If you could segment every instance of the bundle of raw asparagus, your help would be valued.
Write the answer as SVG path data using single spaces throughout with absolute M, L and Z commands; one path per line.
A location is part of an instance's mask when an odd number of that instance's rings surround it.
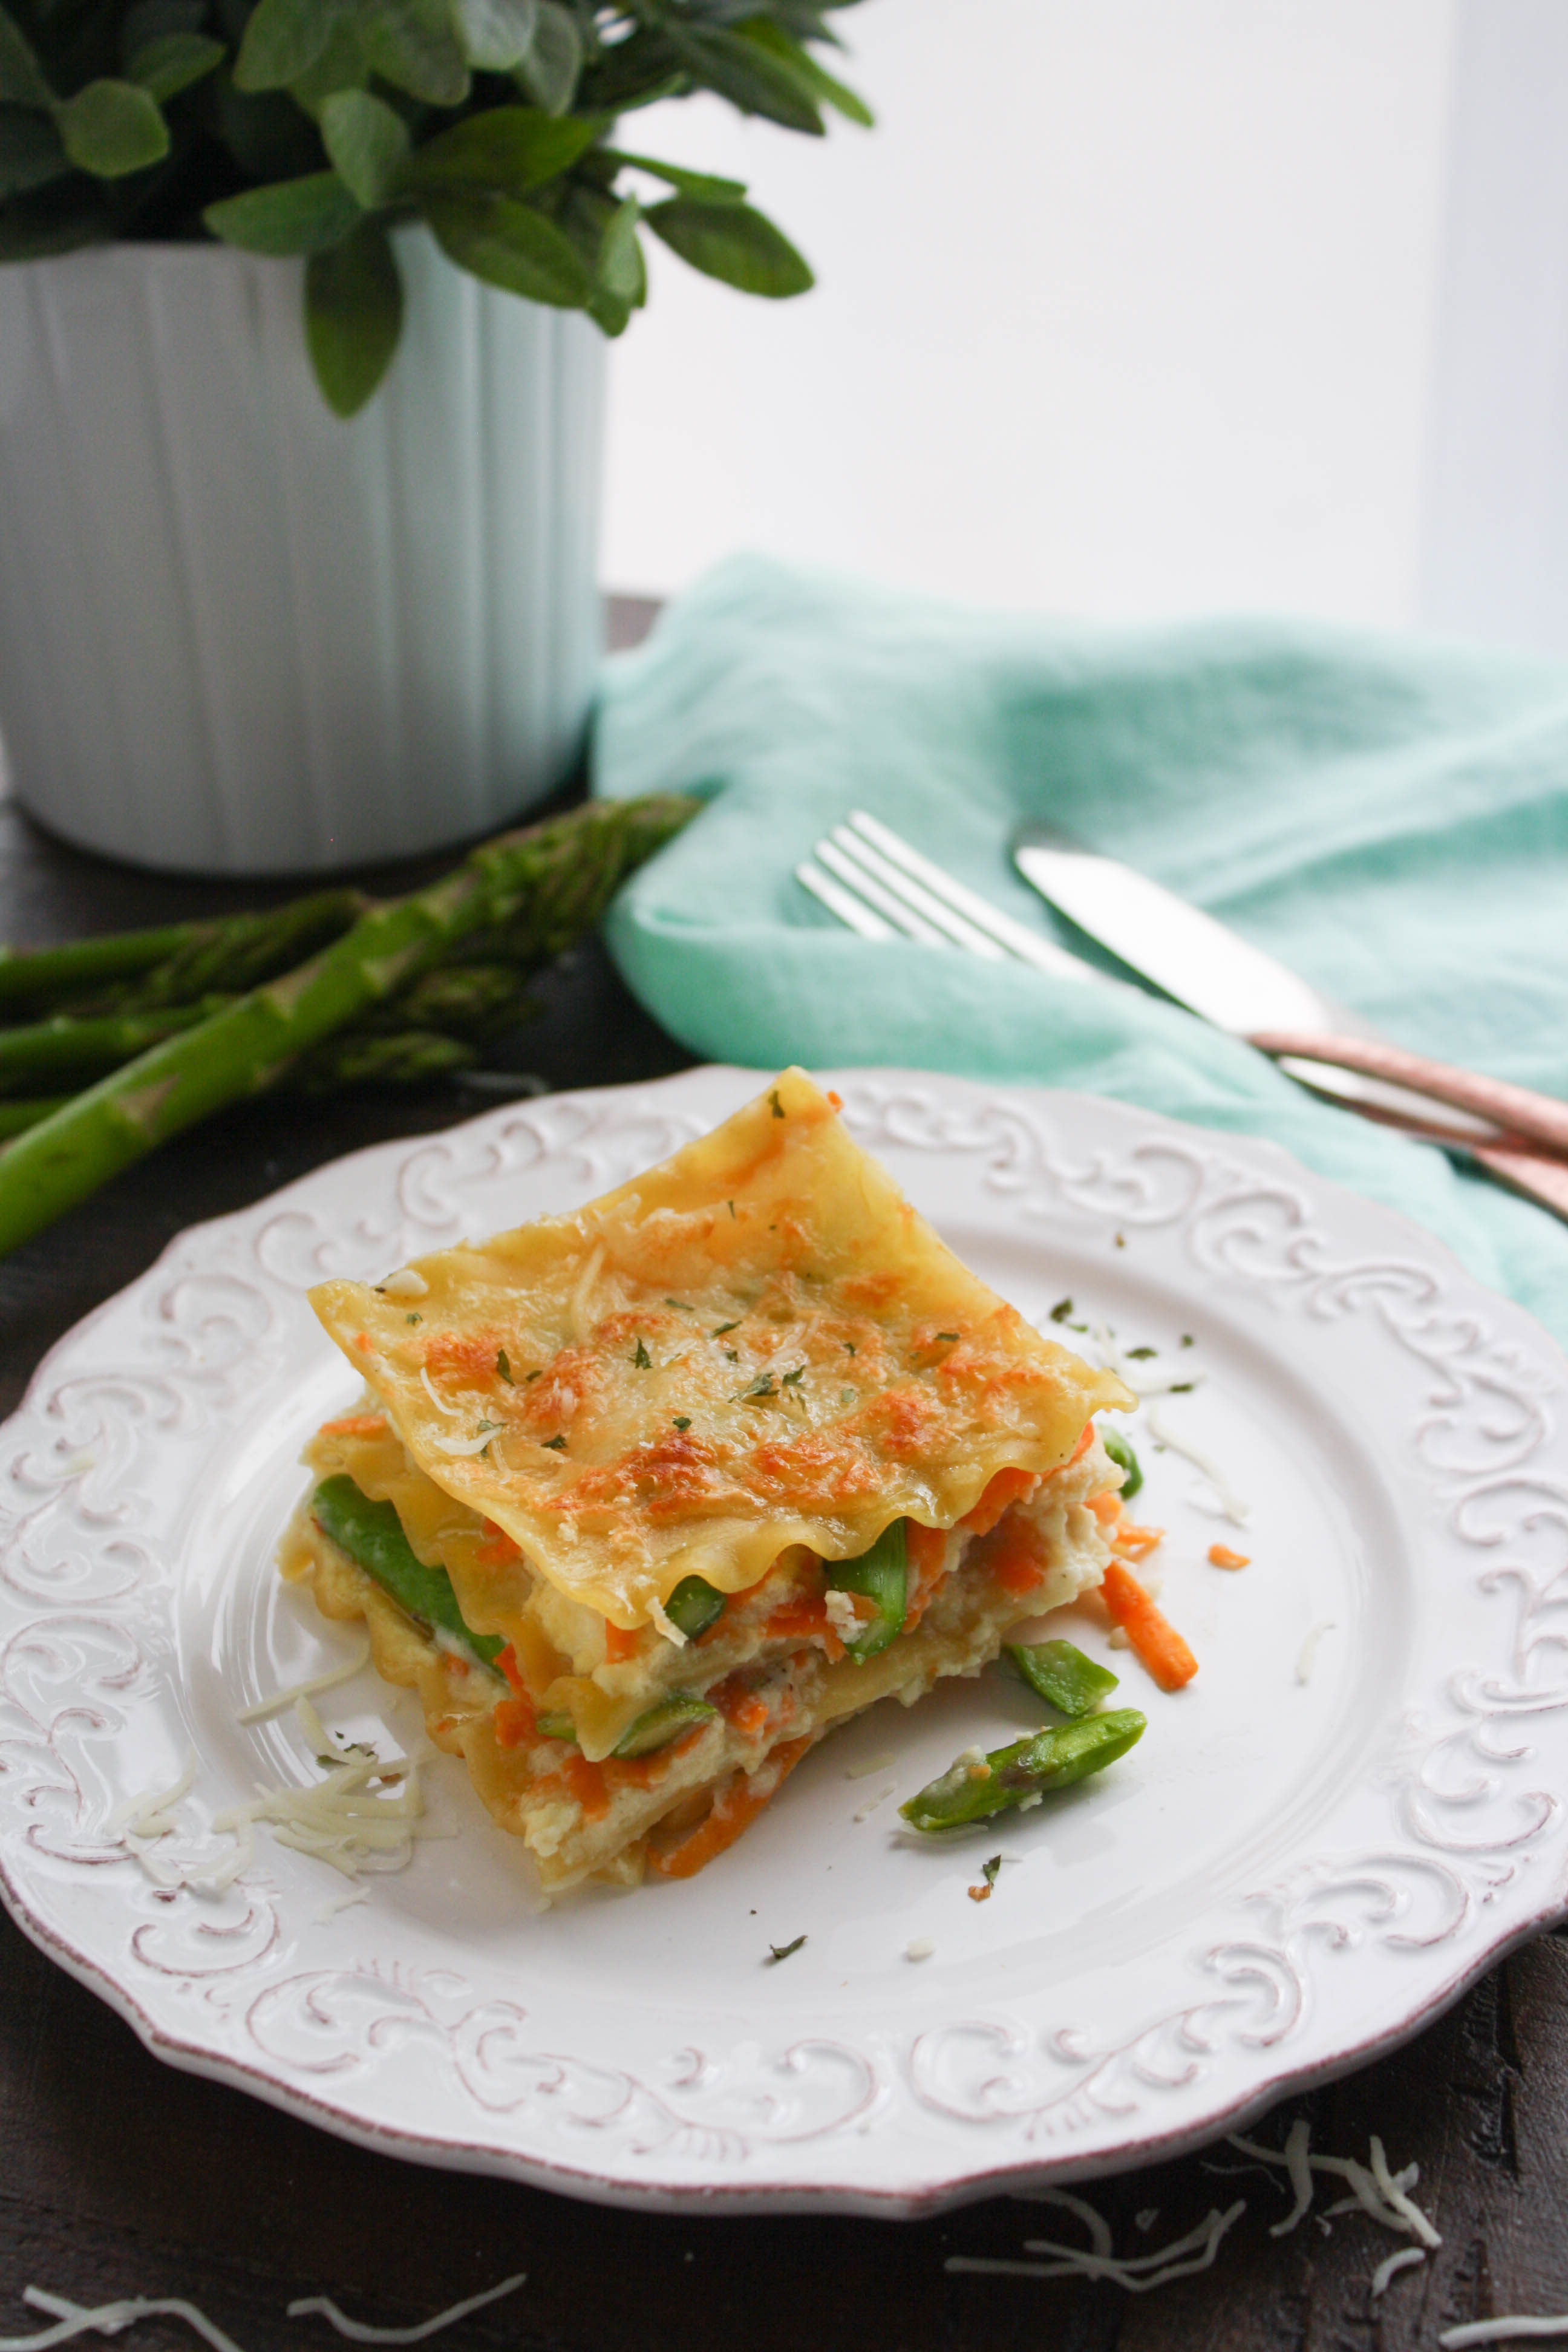
M 0 1065 L 0 1255 L 14 1248 L 136 1159 L 237 1097 L 274 1086 L 321 1093 L 353 1084 L 413 1083 L 472 1065 L 485 1043 L 527 1016 L 529 978 L 598 921 L 619 883 L 689 820 L 697 803 L 666 796 L 595 804 L 483 844 L 441 881 L 401 899 L 377 903 L 350 890 L 323 891 L 265 912 L 100 938 L 27 954 L 1 953 Z

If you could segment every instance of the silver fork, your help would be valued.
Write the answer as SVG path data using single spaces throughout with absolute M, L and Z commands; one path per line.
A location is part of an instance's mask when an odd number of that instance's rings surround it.
M 933 944 L 951 945 L 987 961 L 1020 961 L 1063 978 L 1124 987 L 1052 941 L 1043 939 L 950 877 L 868 813 L 857 811 L 816 844 L 813 856 L 795 867 L 796 880 L 841 922 L 869 939 L 886 939 L 900 934 Z

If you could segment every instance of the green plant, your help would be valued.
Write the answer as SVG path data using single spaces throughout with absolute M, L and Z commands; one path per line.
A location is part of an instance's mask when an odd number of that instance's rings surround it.
M 614 143 L 617 119 L 664 98 L 711 91 L 745 113 L 820 137 L 826 108 L 868 125 L 868 110 L 821 64 L 815 49 L 837 42 L 828 16 L 854 0 L 14 0 L 0 8 L 0 261 L 36 257 L 100 241 L 217 238 L 260 255 L 305 257 L 305 335 L 321 392 L 339 415 L 353 415 L 379 384 L 398 344 L 404 299 L 390 230 L 423 219 L 452 261 L 482 279 L 532 300 L 586 311 L 607 335 L 618 335 L 646 299 L 645 226 L 691 266 L 745 291 L 779 299 L 808 289 L 813 273 L 784 235 L 748 203 L 743 184 L 687 170 Z

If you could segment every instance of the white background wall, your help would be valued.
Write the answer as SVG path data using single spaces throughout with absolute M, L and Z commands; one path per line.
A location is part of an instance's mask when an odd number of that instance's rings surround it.
M 874 133 L 836 123 L 826 143 L 739 121 L 708 100 L 650 110 L 625 143 L 743 177 L 817 268 L 818 289 L 795 303 L 759 303 L 698 278 L 659 248 L 651 304 L 614 354 L 604 579 L 620 589 L 668 592 L 736 547 L 759 547 L 990 602 L 1109 615 L 1269 607 L 1398 623 L 1416 612 L 1456 11 L 1461 0 L 868 0 L 842 17 L 850 78 L 879 110 Z

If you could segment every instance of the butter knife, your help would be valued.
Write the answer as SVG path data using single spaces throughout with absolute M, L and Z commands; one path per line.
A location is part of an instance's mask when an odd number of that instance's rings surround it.
M 1014 856 L 1018 871 L 1045 898 L 1131 969 L 1195 1014 L 1268 1052 L 1280 1068 L 1317 1094 L 1469 1156 L 1510 1186 L 1568 1219 L 1568 1105 L 1406 1053 L 1362 1019 L 1268 954 L 1137 870 L 1083 847 L 1058 827 L 1029 824 L 1015 835 Z

